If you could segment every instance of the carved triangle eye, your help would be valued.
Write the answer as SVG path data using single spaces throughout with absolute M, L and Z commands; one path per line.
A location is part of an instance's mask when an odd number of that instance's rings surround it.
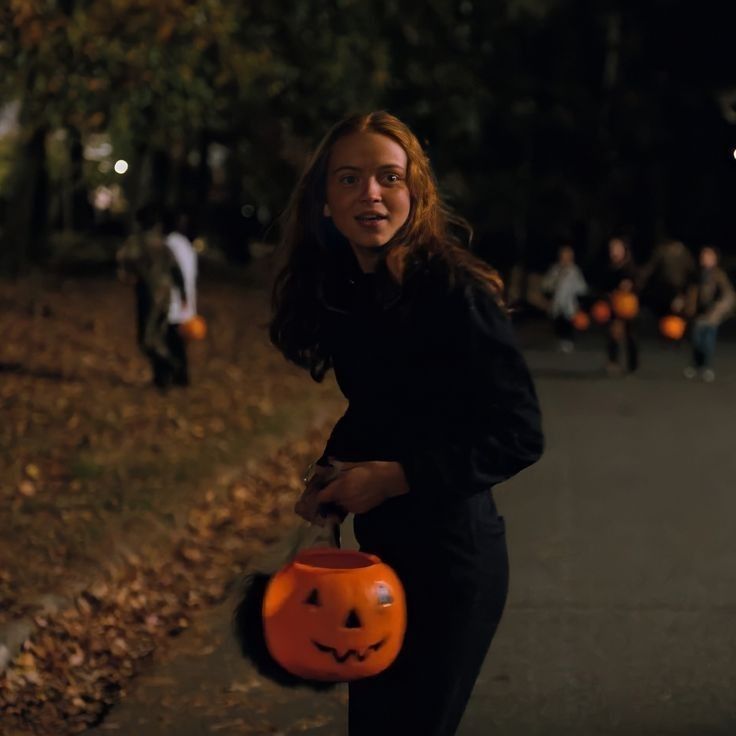
M 321 606 L 321 602 L 318 591 L 316 588 L 311 591 L 307 597 L 304 602 L 306 605 L 317 606 Z

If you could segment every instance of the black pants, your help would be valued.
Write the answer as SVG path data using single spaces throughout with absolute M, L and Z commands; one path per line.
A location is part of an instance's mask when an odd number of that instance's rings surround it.
M 383 544 L 361 546 L 367 551 L 376 553 L 396 571 L 403 583 L 407 598 L 408 625 L 405 641 L 397 660 L 385 671 L 374 677 L 352 682 L 349 686 L 349 736 L 451 736 L 455 734 L 502 614 L 508 589 L 508 560 L 502 519 L 497 517 L 495 529 L 487 529 L 476 549 L 469 552 L 463 540 L 453 553 L 427 544 L 392 548 Z
M 607 349 L 608 359 L 611 364 L 619 364 L 622 343 L 626 348 L 626 366 L 629 372 L 633 372 L 637 370 L 639 366 L 639 354 L 638 343 L 636 337 L 635 325 L 633 320 L 627 320 L 613 319 L 609 325 L 608 332 Z
M 575 331 L 574 326 L 571 320 L 563 316 L 557 316 L 554 320 L 554 325 L 555 333 L 558 339 L 573 342 L 575 335 Z
M 145 285 L 141 280 L 137 280 L 135 286 L 136 320 L 136 336 L 139 347 L 145 351 L 144 344 L 145 330 L 152 306 L 152 301 L 149 289 Z
M 185 386 L 189 385 L 188 365 L 185 341 L 179 333 L 178 325 L 169 324 L 166 334 L 166 344 L 170 357 L 166 358 L 154 353 L 149 356 L 151 363 L 155 385 L 160 388 L 166 388 L 172 385 L 177 386 Z

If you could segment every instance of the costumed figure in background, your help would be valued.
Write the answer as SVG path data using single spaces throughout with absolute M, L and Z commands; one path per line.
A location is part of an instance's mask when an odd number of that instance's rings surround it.
M 167 215 L 165 222 L 165 242 L 172 254 L 183 277 L 183 291 L 175 283 L 170 290 L 170 303 L 168 313 L 168 326 L 166 338 L 168 349 L 173 358 L 171 382 L 177 386 L 187 386 L 189 382 L 189 375 L 186 343 L 179 326 L 197 315 L 197 292 L 198 256 L 189 237 L 188 216 L 182 212 L 175 215 Z
M 185 293 L 183 276 L 170 249 L 165 244 L 160 220 L 154 207 L 149 205 L 140 209 L 136 215 L 135 230 L 117 252 L 118 276 L 125 282 L 132 282 L 135 288 L 137 321 L 137 339 L 140 349 L 150 361 L 154 385 L 163 390 L 171 386 L 173 375 L 182 368 L 167 341 L 169 325 L 168 317 L 172 290 L 177 289 L 181 295 Z
M 573 319 L 580 309 L 579 298 L 587 292 L 587 285 L 580 268 L 576 265 L 574 250 L 570 245 L 563 245 L 558 251 L 558 261 L 550 267 L 543 279 L 541 285 L 542 290 L 550 299 L 549 313 L 553 320 L 555 331 L 559 341 L 559 350 L 564 353 L 571 353 L 574 349 L 574 342 L 575 330 Z

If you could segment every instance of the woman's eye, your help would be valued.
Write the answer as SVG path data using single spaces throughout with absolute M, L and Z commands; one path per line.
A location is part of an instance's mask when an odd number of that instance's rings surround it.
M 400 176 L 394 173 L 390 173 L 385 176 L 386 181 L 392 184 L 400 181 Z
M 345 175 L 340 178 L 340 183 L 347 184 L 353 184 L 357 181 L 357 177 L 353 175 Z

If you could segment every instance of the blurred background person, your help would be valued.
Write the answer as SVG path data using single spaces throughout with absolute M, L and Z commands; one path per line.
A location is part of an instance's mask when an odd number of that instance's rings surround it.
M 675 239 L 669 239 L 658 245 L 647 264 L 643 267 L 640 276 L 640 282 L 642 297 L 657 318 L 670 314 L 681 314 L 686 306 L 684 297 L 689 284 L 692 283 L 696 270 L 695 259 L 683 242 Z
M 635 318 L 624 319 L 615 313 L 615 307 L 608 326 L 607 339 L 607 361 L 606 370 L 609 375 L 620 375 L 626 371 L 635 372 L 639 366 L 639 348 L 636 336 Z M 616 293 L 637 294 L 637 272 L 633 260 L 629 241 L 622 237 L 616 236 L 609 239 L 607 266 L 603 275 L 602 287 L 608 296 L 609 301 L 615 306 L 615 297 Z M 622 347 L 625 351 L 625 358 L 622 354 Z
M 159 213 L 153 205 L 146 205 L 137 212 L 134 231 L 126 240 L 116 254 L 119 277 L 125 282 L 134 283 L 136 303 L 137 341 L 141 350 L 150 362 L 155 386 L 163 390 L 170 386 L 174 375 L 181 370 L 179 360 L 172 352 L 169 342 L 169 312 L 172 290 L 177 289 L 181 295 L 185 292 L 182 273 L 171 251 L 165 244 Z
M 169 351 L 173 358 L 171 373 L 171 384 L 177 386 L 188 386 L 189 376 L 186 342 L 180 331 L 180 326 L 197 315 L 197 297 L 198 257 L 191 240 L 190 218 L 185 212 L 171 212 L 166 214 L 164 222 L 165 243 L 171 252 L 181 273 L 183 282 L 181 291 L 178 283 L 173 283 L 170 290 L 170 301 L 168 313 L 167 344 Z
M 575 262 L 575 254 L 573 248 L 568 244 L 564 244 L 559 249 L 557 262 L 552 265 L 543 278 L 541 286 L 542 290 L 550 300 L 549 313 L 553 321 L 555 332 L 559 341 L 559 350 L 564 353 L 571 353 L 574 349 L 574 341 L 575 329 L 573 323 L 573 318 L 580 308 L 579 297 L 586 293 L 588 288 L 584 277 L 580 269 Z
M 699 375 L 706 383 L 715 380 L 713 361 L 719 325 L 733 310 L 735 298 L 733 286 L 725 272 L 719 265 L 720 255 L 715 247 L 708 245 L 701 248 L 699 255 L 699 270 L 696 278 L 688 290 L 686 312 L 693 321 L 691 330 L 692 352 L 692 365 L 686 367 L 684 373 L 687 379 L 692 379 Z

